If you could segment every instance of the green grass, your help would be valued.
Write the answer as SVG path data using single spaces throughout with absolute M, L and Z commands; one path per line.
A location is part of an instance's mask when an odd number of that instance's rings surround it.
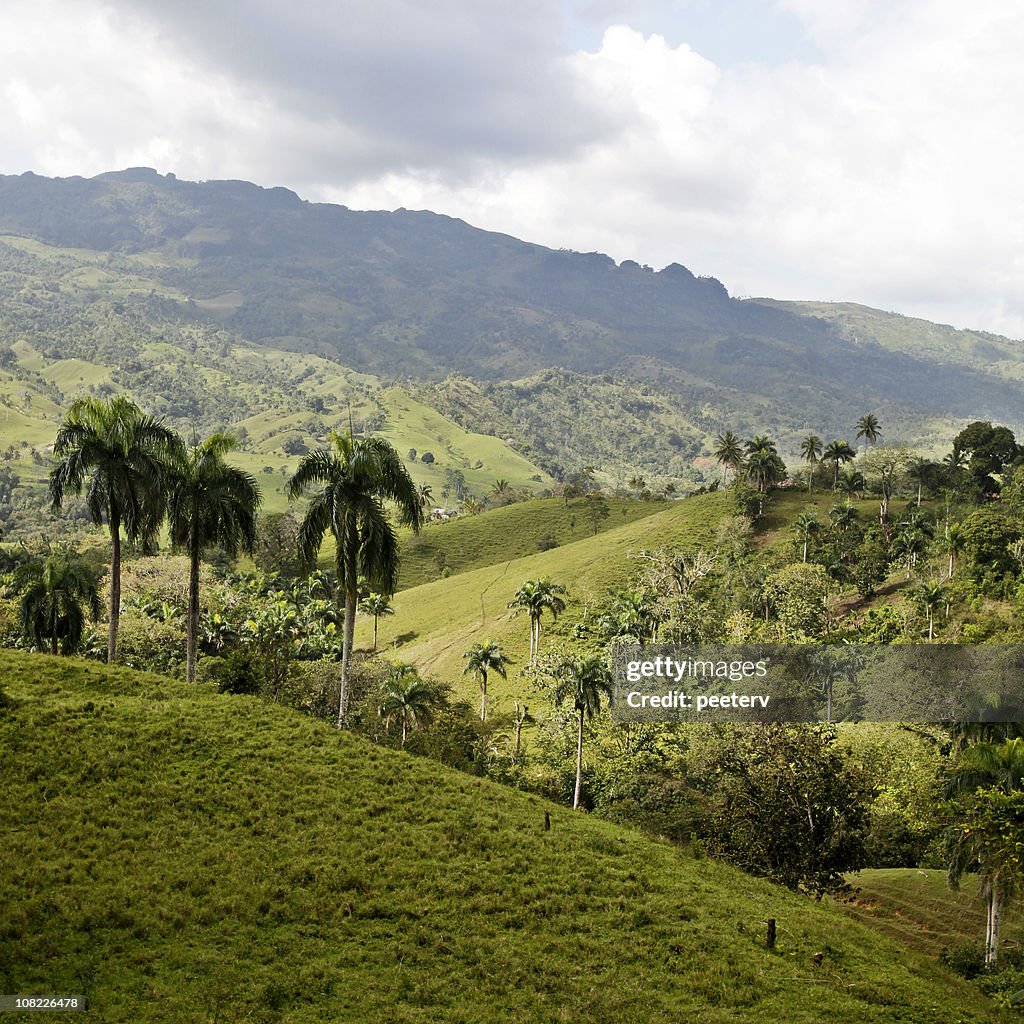
M 538 543 L 546 538 L 553 538 L 560 546 L 593 536 L 594 530 L 583 502 L 577 500 L 567 503 L 558 497 L 526 501 L 491 510 L 476 516 L 463 516 L 449 522 L 428 522 L 419 535 L 403 534 L 401 588 L 405 590 L 440 578 L 439 564 L 447 567 L 452 575 L 530 555 L 538 551 Z M 609 517 L 598 522 L 598 532 L 612 529 L 664 511 L 666 507 L 663 503 L 634 499 L 608 498 Z
M 408 464 L 418 483 L 431 484 L 437 505 L 444 505 L 441 495 L 447 469 L 462 471 L 472 493 L 484 495 L 496 479 L 504 478 L 513 486 L 537 490 L 554 482 L 549 476 L 500 438 L 468 431 L 428 406 L 414 399 L 404 389 L 392 388 L 383 393 L 382 402 L 388 421 L 378 433 L 392 444 L 404 459 L 410 447 L 417 450 L 418 461 Z M 418 459 L 429 450 L 435 457 L 435 463 L 427 465 Z
M 91 1008 L 79 1019 L 100 1022 L 434 1022 L 760 1022 L 978 1022 L 994 1018 L 976 990 L 826 904 L 816 903 L 627 830 L 366 742 L 289 711 L 144 674 L 4 651 L 0 667 L 11 705 L 1 710 L 0 885 L 0 989 L 9 993 L 85 993 Z M 764 922 L 779 921 L 779 946 L 764 949 Z
M 935 957 L 945 947 L 954 947 L 965 943 L 982 944 L 985 932 L 985 907 L 979 896 L 976 878 L 967 875 L 963 880 L 959 891 L 949 890 L 945 870 L 877 869 L 863 871 L 849 879 L 858 891 L 855 900 L 845 905 L 853 916 L 913 950 Z M 1001 929 L 1001 943 L 1019 946 L 1024 939 L 1024 920 L 1018 910 L 1009 909 L 1004 913 Z
M 53 362 L 40 371 L 42 376 L 56 384 L 67 397 L 73 398 L 86 391 L 89 386 L 111 382 L 111 371 L 106 367 L 80 359 L 65 359 Z
M 635 557 L 643 548 L 674 546 L 688 549 L 710 545 L 727 504 L 722 494 L 708 494 L 662 505 L 662 512 L 550 550 L 508 560 L 399 592 L 394 599 L 395 615 L 380 621 L 379 646 L 397 658 L 414 664 L 422 671 L 456 683 L 468 696 L 476 684 L 462 674 L 462 655 L 472 644 L 489 638 L 501 642 L 517 664 L 507 680 L 495 679 L 488 687 L 500 706 L 523 694 L 526 683 L 520 676 L 528 651 L 528 619 L 513 614 L 506 606 L 524 580 L 546 576 L 566 586 L 570 593 L 569 609 L 554 628 L 546 617 L 541 649 L 557 641 L 561 628 L 603 598 L 609 587 L 623 585 L 639 570 Z M 357 620 L 356 644 L 369 648 L 372 636 L 372 622 L 364 616 Z

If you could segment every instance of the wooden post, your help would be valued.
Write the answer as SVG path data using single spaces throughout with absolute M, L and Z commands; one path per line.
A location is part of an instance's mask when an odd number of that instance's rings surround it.
M 545 809 L 544 816 L 544 823 L 545 831 L 550 831 L 551 824 L 550 821 L 550 816 L 549 812 Z
M 772 918 L 767 920 L 767 931 L 766 944 L 768 949 L 774 949 L 776 944 L 776 919 Z

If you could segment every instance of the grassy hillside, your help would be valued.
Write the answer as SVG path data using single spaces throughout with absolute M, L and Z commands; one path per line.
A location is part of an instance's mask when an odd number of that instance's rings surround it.
M 863 871 L 850 879 L 858 890 L 855 900 L 845 905 L 852 915 L 902 944 L 931 956 L 936 956 L 945 947 L 952 948 L 965 943 L 978 943 L 985 933 L 985 906 L 979 896 L 976 878 L 970 875 L 964 879 L 960 891 L 949 890 L 946 871 L 910 869 L 877 869 Z M 1018 909 L 1012 906 L 1004 912 L 1001 928 L 1001 939 L 1004 945 L 1019 946 L 1024 939 L 1024 922 Z
M 540 542 L 555 541 L 559 546 L 592 537 L 596 533 L 616 528 L 656 514 L 667 509 L 664 503 L 625 498 L 606 498 L 609 516 L 594 523 L 583 500 L 574 500 L 567 503 L 558 497 L 528 501 L 490 510 L 477 516 L 464 516 L 446 523 L 429 523 L 418 536 L 406 535 L 402 549 L 402 571 L 400 585 L 403 590 L 438 579 L 445 566 L 452 575 L 538 553 Z
M 617 827 L 359 740 L 286 710 L 123 670 L 3 651 L 0 664 L 10 702 L 0 712 L 0 832 L 5 869 L 0 875 L 0 989 L 10 993 L 84 993 L 91 1007 L 81 1020 L 105 1022 L 335 1022 L 647 1021 L 928 1022 L 993 1020 L 982 997 L 929 960 L 902 948 L 836 910 Z M 779 920 L 779 946 L 764 949 L 764 921 Z
M 463 665 L 462 655 L 472 644 L 489 638 L 501 642 L 517 664 L 507 680 L 494 679 L 488 690 L 500 701 L 520 694 L 524 684 L 519 676 L 528 654 L 528 620 L 509 611 L 507 605 L 523 581 L 545 576 L 568 587 L 570 612 L 580 614 L 611 586 L 624 585 L 638 567 L 633 558 L 641 549 L 665 546 L 690 549 L 709 544 L 725 511 L 725 496 L 715 492 L 672 503 L 650 516 L 553 549 L 507 560 L 400 592 L 394 599 L 395 615 L 380 621 L 379 643 L 382 650 L 392 646 L 394 658 L 414 663 L 421 670 L 460 684 Z M 357 622 L 356 644 L 370 648 L 373 621 L 362 616 Z M 563 624 L 553 626 L 546 616 L 544 644 L 553 642 Z M 469 694 L 476 685 L 467 679 L 461 683 Z

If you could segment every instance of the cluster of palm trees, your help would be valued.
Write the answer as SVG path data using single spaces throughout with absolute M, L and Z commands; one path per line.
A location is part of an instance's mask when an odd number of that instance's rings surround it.
M 86 396 L 73 402 L 58 432 L 54 448 L 57 463 L 49 478 L 54 511 L 83 490 L 90 519 L 108 528 L 111 540 L 107 660 L 117 660 L 121 593 L 121 535 L 151 550 L 165 521 L 175 547 L 190 556 L 189 598 L 186 622 L 186 679 L 195 680 L 199 613 L 199 564 L 203 551 L 216 545 L 231 555 L 252 550 L 261 495 L 254 477 L 224 461 L 237 442 L 228 433 L 187 444 L 163 421 L 146 414 L 125 395 L 102 400 Z M 354 620 L 362 581 L 383 596 L 396 590 L 399 565 L 398 542 L 385 502 L 395 503 L 400 522 L 418 532 L 424 520 L 420 494 L 392 446 L 380 438 L 355 438 L 351 429 L 345 434 L 331 433 L 329 449 L 310 451 L 303 457 L 288 486 L 289 497 L 311 496 L 300 527 L 299 548 L 305 563 L 312 565 L 328 532 L 334 537 L 338 587 L 344 601 L 341 685 L 338 723 L 343 725 L 348 711 Z M 50 610 L 55 623 L 47 636 L 71 638 L 76 632 L 65 611 Z M 369 610 L 376 618 L 388 610 L 379 604 Z
M 766 435 L 759 435 L 745 442 L 731 430 L 716 436 L 713 456 L 722 467 L 726 483 L 731 472 L 734 481 L 744 476 L 762 493 L 786 477 L 786 467 L 779 455 L 775 443 Z M 854 460 L 857 454 L 848 441 L 834 440 L 826 446 L 816 434 L 809 434 L 801 442 L 801 456 L 808 465 L 808 494 L 812 488 L 815 467 L 820 463 L 831 463 L 833 467 L 833 491 L 840 488 L 840 466 Z M 878 419 L 874 414 L 867 414 L 858 419 L 856 437 L 864 439 L 866 446 L 877 444 L 882 432 Z M 864 489 L 864 478 L 856 472 L 844 484 L 844 488 L 850 495 Z
M 539 650 L 543 612 L 548 611 L 555 621 L 565 609 L 567 592 L 565 587 L 546 578 L 525 581 L 517 591 L 508 607 L 513 609 L 526 611 L 530 621 L 530 642 L 529 663 L 531 668 L 536 667 Z

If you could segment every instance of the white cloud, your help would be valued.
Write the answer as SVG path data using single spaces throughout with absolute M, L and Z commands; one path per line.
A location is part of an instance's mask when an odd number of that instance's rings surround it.
M 1024 96 L 1017 55 L 1024 50 L 1024 10 L 1000 0 L 977 0 L 968 9 L 950 0 L 776 0 L 786 18 L 799 18 L 821 55 L 816 61 L 718 66 L 689 46 L 622 25 L 610 26 L 590 52 L 568 52 L 566 28 L 556 3 L 534 0 L 522 9 L 495 2 L 424 7 L 400 0 L 369 6 L 354 0 L 287 7 L 272 0 L 253 0 L 244 21 L 232 20 L 227 4 L 121 0 L 88 4 L 66 0 L 8 0 L 0 10 L 0 93 L 7 113 L 0 170 L 87 175 L 129 164 L 149 164 L 185 177 L 244 177 L 352 206 L 430 208 L 545 244 L 601 251 L 658 265 L 676 261 L 721 278 L 734 293 L 860 301 L 956 323 L 1024 335 L 1024 304 L 1017 297 L 1024 250 L 1024 200 L 1019 171 L 1024 144 L 1017 126 Z M 626 20 L 639 3 L 587 6 L 591 19 L 609 10 Z M 648 24 L 658 8 L 644 4 Z

